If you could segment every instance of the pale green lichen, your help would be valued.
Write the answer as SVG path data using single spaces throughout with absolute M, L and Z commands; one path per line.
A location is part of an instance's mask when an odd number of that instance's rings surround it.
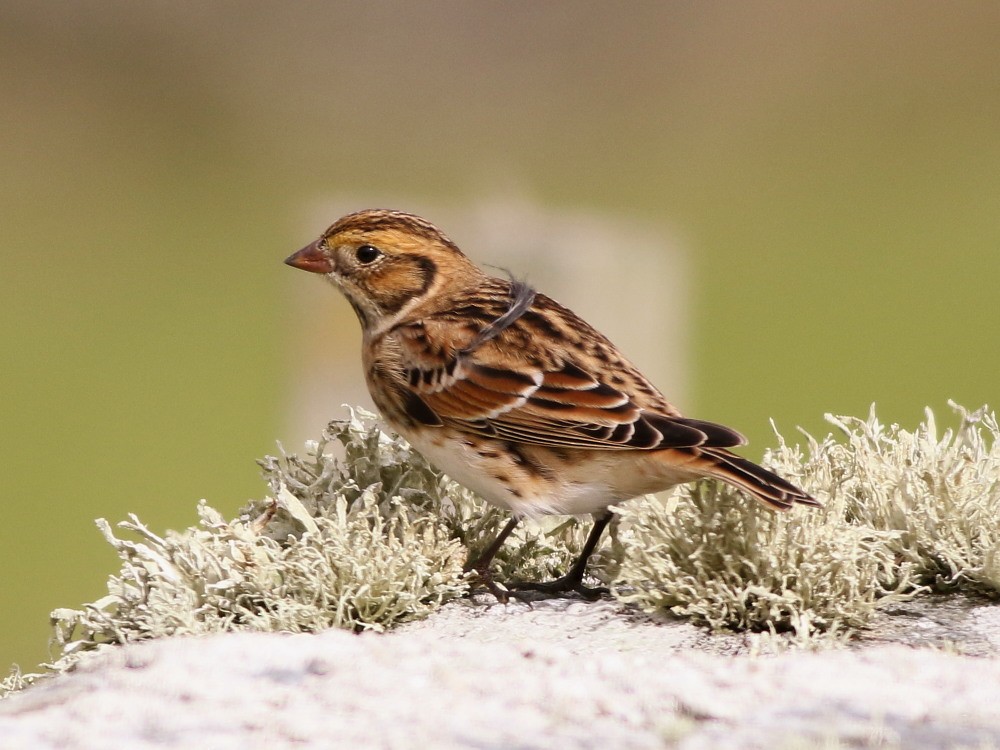
M 958 429 L 948 429 L 939 437 L 934 415 L 928 408 L 925 421 L 913 432 L 881 424 L 872 411 L 867 420 L 847 418 L 829 418 L 846 436 L 846 444 L 827 442 L 822 450 L 830 456 L 820 463 L 838 472 L 817 477 L 818 481 L 834 485 L 846 504 L 845 517 L 851 524 L 885 530 L 895 533 L 890 548 L 903 565 L 911 564 L 923 583 L 940 591 L 959 589 L 996 594 L 1000 589 L 1000 432 L 995 414 L 983 408 L 971 413 L 952 403 L 961 420 Z
M 626 512 L 625 559 L 614 589 L 620 600 L 635 604 L 648 611 L 665 610 L 704 622 L 717 629 L 764 630 L 790 630 L 804 634 L 863 626 L 879 605 L 905 597 L 917 587 L 909 565 L 898 565 L 890 549 L 892 534 L 865 527 L 842 524 L 842 508 L 836 500 L 820 512 L 802 508 L 782 516 L 750 503 L 731 487 L 712 482 L 701 482 L 674 494 L 666 503 L 648 499 Z
M 956 406 L 961 425 L 938 436 L 933 414 L 913 432 L 880 424 L 873 411 L 867 419 L 829 417 L 844 437 L 807 438 L 807 454 L 783 441 L 764 458 L 766 464 L 813 494 L 825 507 L 772 515 L 727 485 L 706 481 L 682 487 L 663 497 L 641 499 L 618 507 L 609 538 L 592 559 L 591 572 L 621 599 L 650 611 L 669 611 L 719 628 L 791 632 L 800 646 L 821 632 L 841 639 L 866 623 L 879 607 L 929 588 L 1000 594 L 1000 436 L 995 415 L 983 409 L 973 413 Z M 272 496 L 251 503 L 231 522 L 202 502 L 199 526 L 158 536 L 133 516 L 121 524 L 122 537 L 103 519 L 97 525 L 121 558 L 121 571 L 109 579 L 107 595 L 79 610 L 61 609 L 52 613 L 54 640 L 62 655 L 47 669 L 63 671 L 91 652 L 108 645 L 162 636 L 240 630 L 303 632 L 332 627 L 379 630 L 424 615 L 470 588 L 462 564 L 482 552 L 508 518 L 430 466 L 400 438 L 381 432 L 373 416 L 356 409 L 346 421 L 333 422 L 302 456 L 282 454 L 260 461 Z M 581 548 L 589 524 L 558 518 L 520 526 L 495 559 L 496 580 L 544 580 L 563 572 Z M 23 687 L 38 676 L 14 673 L 0 684 L 0 694 Z
M 273 496 L 249 503 L 232 522 L 203 502 L 198 505 L 199 526 L 158 536 L 133 515 L 118 525 L 123 535 L 102 518 L 96 524 L 121 559 L 121 570 L 108 581 L 108 594 L 78 610 L 62 609 L 52 612 L 53 640 L 61 656 L 46 668 L 61 672 L 103 646 L 157 637 L 235 630 L 309 632 L 331 627 L 380 630 L 427 614 L 443 602 L 468 593 L 469 581 L 462 569 L 468 555 L 480 551 L 506 522 L 506 517 L 433 468 L 398 437 L 381 431 L 372 414 L 353 409 L 348 420 L 331 422 L 320 440 L 307 443 L 305 455 L 268 456 L 260 462 Z M 578 552 L 583 535 L 570 524 L 552 522 L 551 529 L 519 529 L 497 559 L 498 571 L 546 578 Z M 14 673 L 0 687 L 1 693 L 20 688 L 38 676 Z
M 349 421 L 332 421 L 319 443 L 308 442 L 305 457 L 282 453 L 280 457 L 266 457 L 260 463 L 275 495 L 285 486 L 300 501 L 310 516 L 322 517 L 330 514 L 332 499 L 342 496 L 350 503 L 367 488 L 376 488 L 381 510 L 388 498 L 399 498 L 411 519 L 432 520 L 463 548 L 462 557 L 476 558 L 506 523 L 510 515 L 481 501 L 478 497 L 431 466 L 400 437 L 382 431 L 374 415 L 355 408 Z M 496 578 L 501 581 L 519 578 L 531 580 L 553 576 L 571 562 L 582 546 L 587 529 L 574 521 L 560 518 L 527 523 L 517 529 L 495 558 Z M 282 539 L 299 531 L 295 524 L 288 524 L 287 514 L 279 511 L 263 531 L 269 536 Z M 252 502 L 244 512 L 251 516 L 266 513 L 270 500 Z M 330 444 L 344 455 L 338 459 Z
M 0 680 L 0 699 L 11 693 L 21 690 L 30 685 L 33 680 L 41 675 L 24 675 L 18 666 L 14 665 L 10 673 L 7 677 Z
M 778 436 L 779 448 L 768 452 L 764 463 L 806 489 L 825 505 L 821 510 L 797 509 L 787 514 L 773 514 L 752 505 L 729 486 L 707 481 L 679 488 L 664 502 L 646 499 L 623 510 L 625 557 L 615 588 L 620 598 L 650 611 L 667 610 L 722 628 L 758 630 L 793 630 L 798 634 L 835 633 L 863 626 L 878 608 L 926 589 L 958 589 L 995 595 L 1000 593 L 1000 442 L 996 416 L 983 408 L 973 413 L 953 404 L 961 420 L 958 428 L 938 435 L 934 415 L 927 409 L 925 422 L 912 433 L 898 426 L 884 427 L 872 411 L 867 419 L 827 417 L 844 435 L 844 440 L 808 438 L 808 458 Z

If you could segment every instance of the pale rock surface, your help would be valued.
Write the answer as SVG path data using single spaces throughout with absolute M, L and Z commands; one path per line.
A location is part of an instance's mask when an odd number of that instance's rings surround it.
M 331 631 L 317 635 L 238 634 L 168 639 L 109 650 L 69 673 L 0 702 L 0 749 L 214 748 L 608 748 L 811 748 L 815 747 L 1000 748 L 1000 606 L 974 602 L 945 617 L 912 611 L 897 614 L 892 622 L 905 621 L 896 635 L 913 637 L 940 629 L 938 643 L 956 643 L 954 625 L 960 619 L 979 657 L 879 643 L 879 636 L 857 649 L 760 655 L 755 637 L 711 635 L 689 623 L 645 617 L 612 601 L 549 600 L 504 606 L 476 601 L 454 602 L 428 619 L 383 635 Z

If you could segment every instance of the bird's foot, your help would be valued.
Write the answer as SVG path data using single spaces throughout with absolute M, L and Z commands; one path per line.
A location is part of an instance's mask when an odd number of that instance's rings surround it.
M 534 591 L 557 595 L 558 594 L 575 593 L 588 600 L 595 600 L 605 594 L 610 593 L 610 588 L 601 586 L 597 587 L 586 586 L 582 582 L 582 576 L 567 574 L 557 579 L 546 582 L 516 582 L 511 584 L 509 588 L 516 598 L 520 592 Z
M 511 591 L 495 580 L 489 568 L 482 568 L 474 567 L 466 570 L 467 573 L 475 573 L 470 579 L 470 595 L 476 586 L 481 586 L 494 596 L 499 603 L 506 604 L 509 602 Z

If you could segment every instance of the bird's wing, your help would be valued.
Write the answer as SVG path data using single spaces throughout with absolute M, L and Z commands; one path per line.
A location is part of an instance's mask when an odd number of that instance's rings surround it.
M 540 295 L 524 304 L 518 315 L 487 335 L 488 324 L 472 334 L 466 333 L 465 344 L 448 345 L 447 340 L 458 324 L 454 321 L 421 321 L 395 330 L 408 393 L 403 394 L 411 417 L 426 424 L 444 424 L 466 432 L 516 442 L 563 448 L 602 449 L 653 449 L 700 446 L 729 447 L 746 443 L 742 435 L 721 425 L 681 417 L 605 337 L 554 301 Z M 516 297 L 506 309 L 508 313 L 519 306 Z

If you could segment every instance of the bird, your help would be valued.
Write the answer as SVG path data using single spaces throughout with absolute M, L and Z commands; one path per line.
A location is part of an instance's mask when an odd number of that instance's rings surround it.
M 284 260 L 289 266 L 323 276 L 342 293 L 354 310 L 362 328 L 362 362 L 368 390 L 385 423 L 404 438 L 436 468 L 512 516 L 483 554 L 465 565 L 502 602 L 513 591 L 536 591 L 596 598 L 608 589 L 585 585 L 586 566 L 612 516 L 610 508 L 628 500 L 707 477 L 733 485 L 772 510 L 786 511 L 796 505 L 819 506 L 819 502 L 790 482 L 730 450 L 747 443 L 741 433 L 720 424 L 684 417 L 610 340 L 572 311 L 519 279 L 494 277 L 477 267 L 443 231 L 422 217 L 398 210 L 366 209 L 341 217 L 313 242 Z M 564 575 L 551 581 L 498 582 L 491 573 L 491 561 L 522 518 L 553 515 L 593 516 L 594 523 L 578 558 Z

